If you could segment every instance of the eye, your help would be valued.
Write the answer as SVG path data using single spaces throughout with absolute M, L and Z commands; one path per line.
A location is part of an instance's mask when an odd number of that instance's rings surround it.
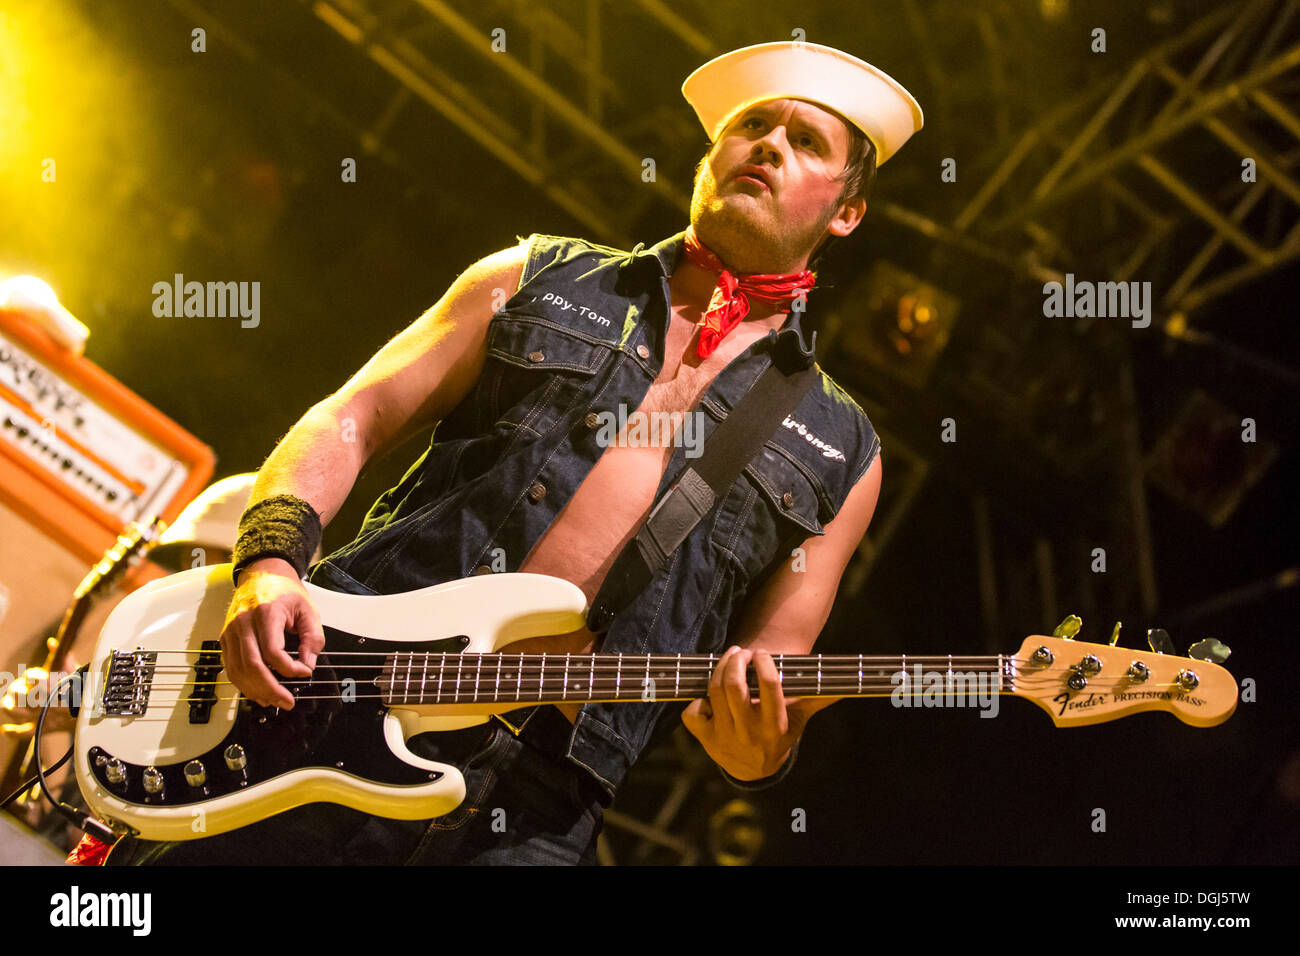
M 820 144 L 818 140 L 809 134 L 804 134 L 799 137 L 801 142 L 807 142 L 811 148 L 816 151 L 820 151 Z
M 761 123 L 762 122 L 761 118 L 755 116 L 747 118 L 742 124 L 742 128 L 750 128 L 750 123 Z

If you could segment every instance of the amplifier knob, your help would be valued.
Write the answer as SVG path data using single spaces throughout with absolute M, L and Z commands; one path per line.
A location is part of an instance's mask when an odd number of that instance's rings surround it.
M 119 759 L 114 758 L 108 761 L 104 768 L 106 778 L 111 785 L 121 785 L 125 782 L 126 776 L 126 768 L 123 762 Z
M 185 778 L 189 786 L 197 788 L 203 786 L 206 781 L 206 771 L 204 766 L 200 760 L 191 760 L 185 764 L 183 769 Z

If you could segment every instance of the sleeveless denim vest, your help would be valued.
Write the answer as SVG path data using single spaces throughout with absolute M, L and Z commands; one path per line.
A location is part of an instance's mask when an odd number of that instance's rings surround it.
M 669 316 L 669 278 L 683 249 L 684 230 L 647 249 L 641 243 L 630 253 L 574 238 L 532 234 L 519 288 L 488 323 L 486 364 L 475 386 L 435 429 L 429 446 L 398 483 L 374 502 L 356 538 L 312 567 L 311 581 L 328 589 L 360 594 L 395 593 L 443 583 L 502 567 L 516 571 L 602 454 L 590 412 L 636 410 L 662 367 Z M 749 596 L 810 536 L 820 535 L 880 450 L 878 439 L 863 410 L 821 369 L 817 381 L 741 475 L 606 632 L 600 652 L 633 654 L 720 653 Z M 564 757 L 591 773 L 611 798 L 669 705 L 663 702 L 585 703 L 573 728 Z M 814 359 L 794 310 L 780 328 L 755 341 L 716 375 L 700 401 L 704 440 L 773 361 L 803 368 Z M 657 502 L 688 463 L 686 446 L 678 442 L 654 497 Z

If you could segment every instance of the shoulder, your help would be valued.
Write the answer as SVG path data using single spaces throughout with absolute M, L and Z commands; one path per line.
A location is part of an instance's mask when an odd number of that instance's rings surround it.
M 575 262 L 597 263 L 617 259 L 622 260 L 629 256 L 630 252 L 577 237 L 533 233 L 526 237 L 516 237 L 527 250 L 525 265 L 521 278 L 521 284 L 526 283 L 542 272 Z
M 776 437 L 785 450 L 795 456 L 815 478 L 824 494 L 821 520 L 826 520 L 837 511 L 879 456 L 880 440 L 867 414 L 855 398 L 818 364 L 818 376 L 791 415 L 786 416 Z

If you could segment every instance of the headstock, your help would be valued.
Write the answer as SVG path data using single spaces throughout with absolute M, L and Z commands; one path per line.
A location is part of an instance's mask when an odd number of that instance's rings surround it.
M 1192 726 L 1209 727 L 1222 723 L 1235 711 L 1238 689 L 1235 679 L 1221 664 L 1231 651 L 1217 640 L 1200 641 L 1189 649 L 1197 658 L 1174 656 L 1168 633 L 1158 629 L 1147 632 L 1151 651 L 1132 650 L 1116 646 L 1121 625 L 1114 626 L 1109 646 L 1073 640 L 1083 622 L 1072 614 L 1056 628 L 1052 637 L 1037 635 L 1026 638 L 1014 660 L 1013 694 L 1033 701 L 1049 713 L 1057 727 L 1100 723 L 1146 710 L 1165 710 Z

